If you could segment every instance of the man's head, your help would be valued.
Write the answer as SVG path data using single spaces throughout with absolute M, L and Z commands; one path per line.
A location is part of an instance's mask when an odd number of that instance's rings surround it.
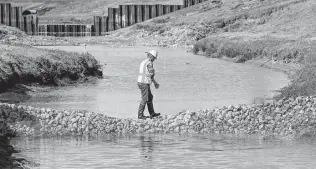
M 155 61 L 153 60 L 158 59 L 158 52 L 154 50 L 150 50 L 152 51 L 146 52 L 147 54 L 147 59 L 148 57 L 151 61 Z

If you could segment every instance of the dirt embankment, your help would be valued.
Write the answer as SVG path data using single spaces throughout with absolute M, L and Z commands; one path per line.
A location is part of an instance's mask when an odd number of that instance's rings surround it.
M 32 37 L 26 35 L 22 32 L 16 29 L 2 26 L 0 28 L 0 76 L 0 101 L 11 101 L 15 102 L 28 96 L 24 94 L 28 91 L 33 91 L 30 87 L 24 85 L 51 86 L 55 86 L 64 85 L 80 81 L 85 81 L 89 76 L 101 77 L 103 76 L 102 67 L 100 63 L 91 55 L 88 53 L 71 53 L 58 50 L 40 49 L 32 46 L 27 43 L 31 42 Z

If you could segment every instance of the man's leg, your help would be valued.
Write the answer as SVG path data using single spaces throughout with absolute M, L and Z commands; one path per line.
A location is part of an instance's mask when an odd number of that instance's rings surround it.
M 160 113 L 155 113 L 153 105 L 153 96 L 151 92 L 150 86 L 149 85 L 148 90 L 149 98 L 147 103 L 148 111 L 150 115 L 150 118 L 152 118 L 160 115 Z
M 138 113 L 138 118 L 140 119 L 144 119 L 148 118 L 148 116 L 144 116 L 144 112 L 146 104 L 147 103 L 143 103 L 143 101 L 141 101 L 139 106 Z
M 142 99 L 139 106 L 138 113 L 138 119 L 144 119 L 148 118 L 148 116 L 144 116 L 144 112 L 147 100 L 148 100 L 146 96 L 148 95 L 145 87 L 144 84 L 139 84 L 138 82 L 138 86 L 141 91 Z

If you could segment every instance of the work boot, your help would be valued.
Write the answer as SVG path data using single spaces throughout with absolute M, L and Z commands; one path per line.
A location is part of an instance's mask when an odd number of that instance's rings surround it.
M 153 104 L 152 102 L 148 102 L 147 104 L 149 115 L 150 113 L 150 117 L 151 119 L 160 115 L 160 113 L 155 113 L 154 109 Z
M 144 116 L 143 112 L 144 113 L 145 106 L 147 105 L 143 104 L 140 104 L 139 106 L 138 115 L 138 119 L 145 119 L 150 118 L 148 116 Z

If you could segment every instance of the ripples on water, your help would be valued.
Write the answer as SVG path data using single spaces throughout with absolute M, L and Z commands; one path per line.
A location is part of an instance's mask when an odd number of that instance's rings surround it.
M 40 164 L 41 165 L 32 167 L 36 169 L 61 169 L 80 168 L 84 169 L 111 168 L 213 168 L 282 168 L 286 169 L 295 168 L 316 168 L 316 140 L 294 141 L 266 140 L 251 138 L 240 138 L 215 135 L 211 136 L 199 135 L 168 135 L 144 135 L 119 137 L 114 135 L 109 135 L 97 138 L 71 138 L 69 137 L 49 139 L 41 138 L 27 138 L 11 141 L 14 145 L 22 149 L 22 152 L 17 155 Z

